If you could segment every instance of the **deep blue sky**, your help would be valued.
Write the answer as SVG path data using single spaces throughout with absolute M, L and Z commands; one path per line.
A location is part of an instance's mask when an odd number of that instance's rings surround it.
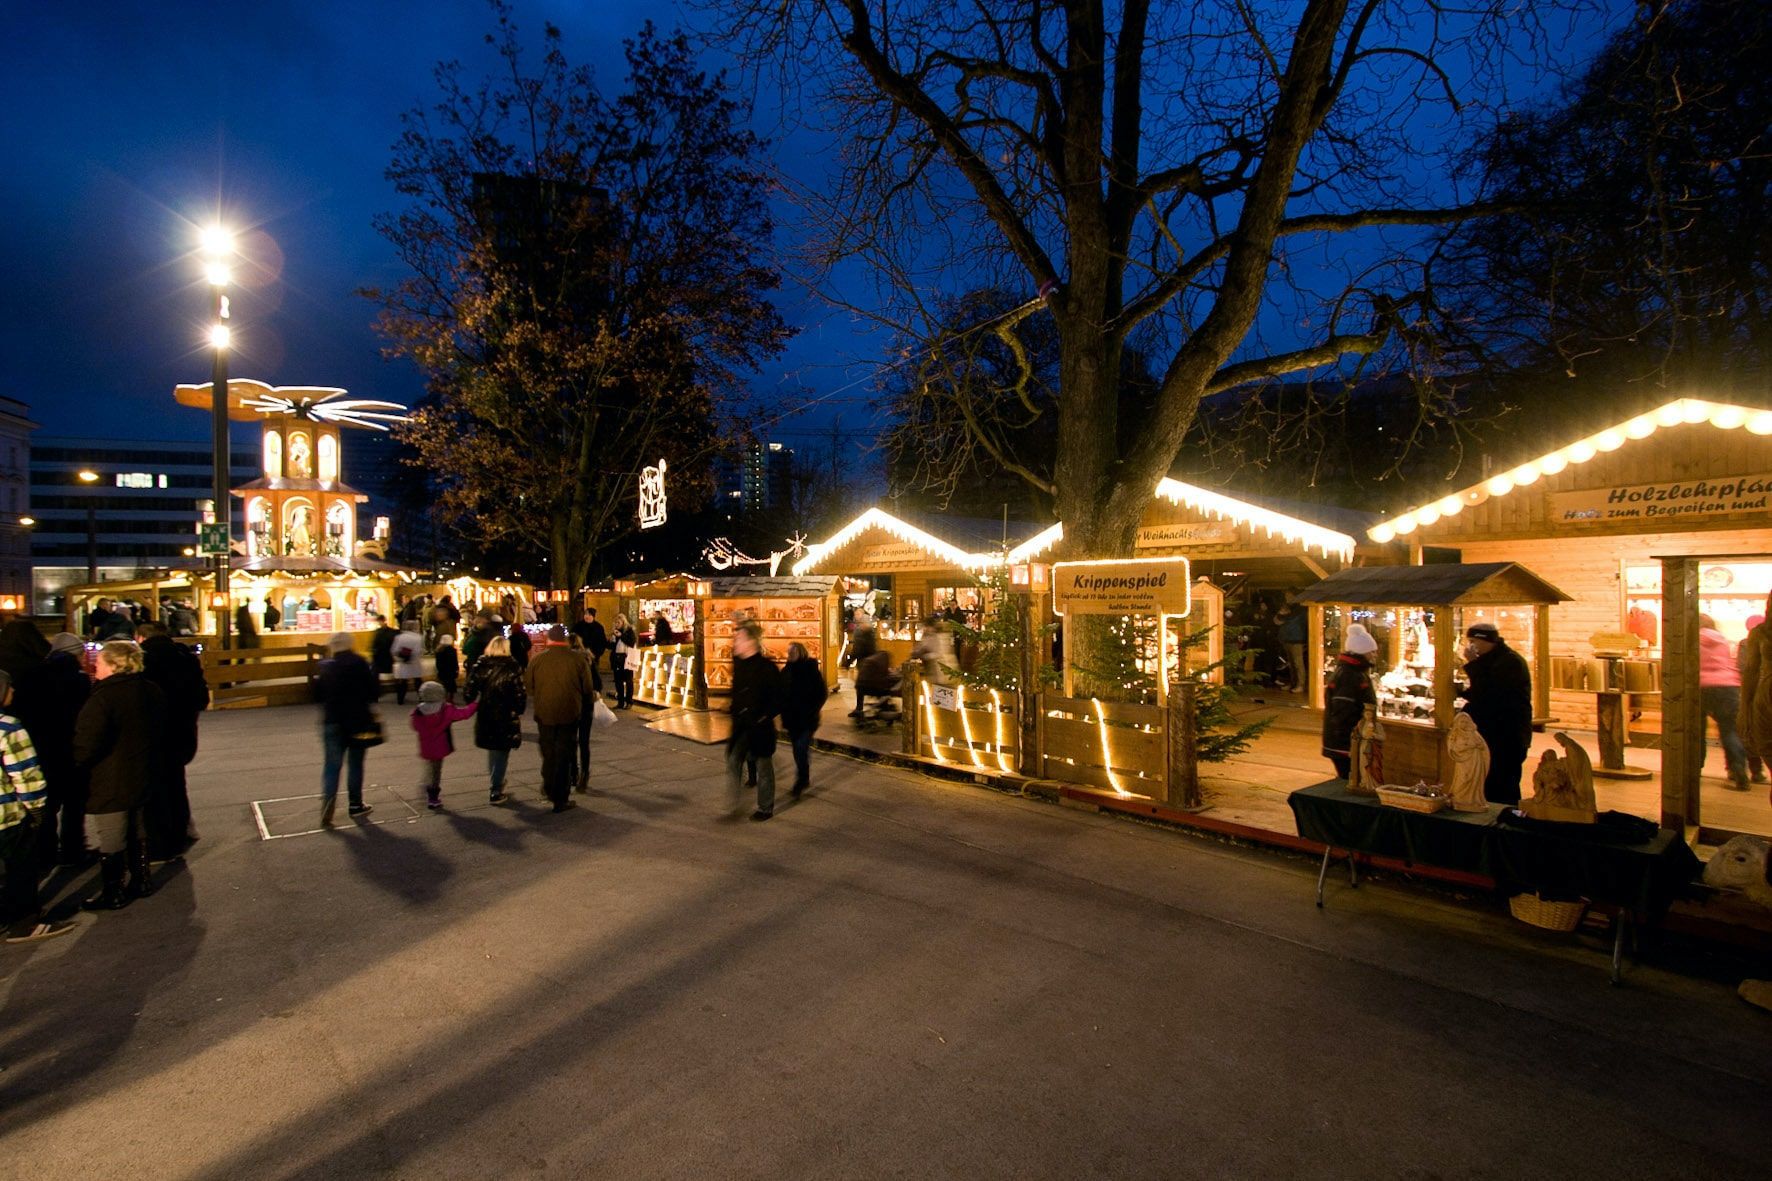
M 370 323 L 374 308 L 352 292 L 399 276 L 398 263 L 370 224 L 373 214 L 399 205 L 383 174 L 402 111 L 435 98 L 431 69 L 445 57 L 483 64 L 489 15 L 480 3 L 348 2 L 261 5 L 180 1 L 159 6 L 134 2 L 13 6 L 5 24 L 13 47 L 0 86 L 0 123 L 9 158 L 0 178 L 0 249 L 9 279 L 0 290 L 0 392 L 25 400 L 49 433 L 205 437 L 204 416 L 172 405 L 174 383 L 207 380 L 209 363 L 200 348 L 208 308 L 192 251 L 194 229 L 221 208 L 254 230 L 245 252 L 282 267 L 250 287 L 245 267 L 236 303 L 238 355 L 233 372 L 281 384 L 340 384 L 358 395 L 409 401 L 421 388 L 414 370 L 381 361 Z M 649 17 L 668 29 L 683 15 L 671 1 L 600 0 L 594 4 L 522 0 L 517 15 L 526 35 L 538 35 L 545 19 L 562 26 L 569 58 L 591 63 L 608 87 L 621 83 L 620 42 Z M 867 371 L 844 360 L 878 351 L 872 342 L 791 287 L 781 294 L 785 313 L 801 331 L 788 358 L 756 378 L 760 392 L 785 379 L 823 392 Z M 803 431 L 829 420 L 822 414 L 784 426 Z
M 255 277 L 245 269 L 236 302 L 237 374 L 281 384 L 340 384 L 360 396 L 409 401 L 421 388 L 413 370 L 381 361 L 370 323 L 374 309 L 353 291 L 398 277 L 398 264 L 370 224 L 374 214 L 400 205 L 383 175 L 402 110 L 435 100 L 432 67 L 443 58 L 460 58 L 475 72 L 491 63 L 482 39 L 491 17 L 477 0 L 316 0 L 300 3 L 111 2 L 13 5 L 4 28 L 13 45 L 0 84 L 0 125 L 9 158 L 0 173 L 0 243 L 8 280 L 0 290 L 0 392 L 27 401 L 48 432 L 203 438 L 204 416 L 174 407 L 169 390 L 178 381 L 206 381 L 209 362 L 199 347 L 208 309 L 192 251 L 195 229 L 221 209 L 253 230 L 246 252 L 271 268 Z M 869 374 L 882 343 L 790 285 L 782 294 L 784 313 L 802 331 L 785 359 L 755 379 L 760 394 L 788 385 L 822 396 Z M 674 0 L 519 0 L 517 17 L 532 41 L 547 20 L 563 28 L 569 58 L 591 63 L 609 88 L 621 85 L 620 41 L 649 17 L 664 28 L 691 21 Z M 866 384 L 786 424 L 779 436 L 796 444 L 841 412 L 852 428 L 867 421 Z M 796 180 L 813 181 L 825 145 L 800 132 L 776 154 Z M 777 248 L 794 246 L 794 227 L 783 225 Z

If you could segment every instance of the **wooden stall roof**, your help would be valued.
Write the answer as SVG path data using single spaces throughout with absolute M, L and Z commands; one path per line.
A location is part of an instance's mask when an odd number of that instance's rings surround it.
M 763 577 L 741 577 L 711 578 L 711 599 L 759 598 L 819 598 L 832 594 L 837 582 L 837 576 Z
M 795 576 L 827 571 L 842 573 L 865 573 L 873 570 L 852 565 L 845 569 L 845 563 L 864 562 L 865 547 L 882 542 L 898 542 L 916 549 L 928 559 L 923 569 L 955 568 L 973 571 L 987 570 L 1002 562 L 1003 524 L 999 520 L 993 528 L 977 518 L 924 517 L 927 527 L 875 507 L 869 508 L 826 539 L 810 547 L 792 569 Z M 1039 526 L 1010 524 L 1009 541 L 1011 548 L 1026 540 Z M 895 562 L 891 568 L 906 569 L 904 562 Z
M 1295 595 L 1295 602 L 1373 606 L 1451 606 L 1517 604 L 1547 604 L 1568 601 L 1570 597 L 1517 563 L 1478 563 L 1344 568 Z
M 1622 494 L 1648 486 L 1686 481 L 1722 481 L 1715 499 L 1727 501 L 1734 477 L 1764 481 L 1772 472 L 1772 409 L 1686 398 L 1673 401 L 1503 469 L 1468 487 L 1443 492 L 1372 526 L 1366 533 L 1376 543 L 1406 540 L 1446 546 L 1499 538 L 1591 536 L 1727 529 L 1761 525 L 1766 517 L 1762 489 L 1733 497 L 1745 501 L 1738 510 L 1721 503 L 1703 515 L 1679 513 L 1610 516 L 1596 511 L 1569 511 L 1571 498 L 1589 500 L 1615 489 Z

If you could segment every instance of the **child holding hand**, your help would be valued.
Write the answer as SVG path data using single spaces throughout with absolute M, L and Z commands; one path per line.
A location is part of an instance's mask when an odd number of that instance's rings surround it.
M 477 705 L 458 706 L 449 701 L 444 686 L 436 681 L 426 681 L 420 688 L 418 706 L 411 715 L 411 724 L 419 739 L 419 755 L 426 765 L 425 785 L 429 810 L 441 810 L 441 776 L 443 761 L 454 749 L 451 727 L 454 722 L 471 718 L 477 710 Z

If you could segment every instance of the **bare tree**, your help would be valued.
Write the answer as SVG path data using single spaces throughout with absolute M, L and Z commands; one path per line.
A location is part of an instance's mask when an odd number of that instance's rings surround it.
M 1398 0 L 1308 0 L 1297 5 L 1224 0 L 1154 5 L 1147 0 L 948 0 L 707 0 L 748 62 L 778 67 L 795 94 L 811 93 L 843 148 L 828 191 L 806 193 L 818 210 L 826 259 L 862 258 L 875 267 L 889 318 L 901 327 L 944 322 L 930 291 L 990 287 L 1037 294 L 1058 338 L 1056 447 L 1049 470 L 1021 474 L 1051 496 L 1073 551 L 1125 553 L 1157 480 L 1170 469 L 1204 398 L 1268 378 L 1311 372 L 1390 349 L 1432 361 L 1421 332 L 1431 295 L 1418 277 L 1427 231 L 1497 207 L 1453 192 L 1433 156 L 1485 121 L 1526 58 L 1545 57 L 1543 21 L 1559 6 Z M 1129 347 L 1150 356 L 1157 387 L 1128 405 L 1121 380 Z

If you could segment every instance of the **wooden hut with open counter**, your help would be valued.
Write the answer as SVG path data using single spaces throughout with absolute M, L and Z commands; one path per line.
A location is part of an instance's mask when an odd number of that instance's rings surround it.
M 1338 636 L 1348 622 L 1362 622 L 1380 644 L 1374 663 L 1379 719 L 1385 726 L 1384 764 L 1387 781 L 1445 783 L 1450 771 L 1445 744 L 1456 709 L 1462 635 L 1478 621 L 1492 622 L 1533 669 L 1534 712 L 1540 716 L 1547 697 L 1549 610 L 1569 597 L 1534 573 L 1515 563 L 1359 567 L 1342 570 L 1299 592 L 1294 600 L 1310 610 L 1312 636 Z M 1330 653 L 1321 650 L 1315 655 L 1320 664 Z

